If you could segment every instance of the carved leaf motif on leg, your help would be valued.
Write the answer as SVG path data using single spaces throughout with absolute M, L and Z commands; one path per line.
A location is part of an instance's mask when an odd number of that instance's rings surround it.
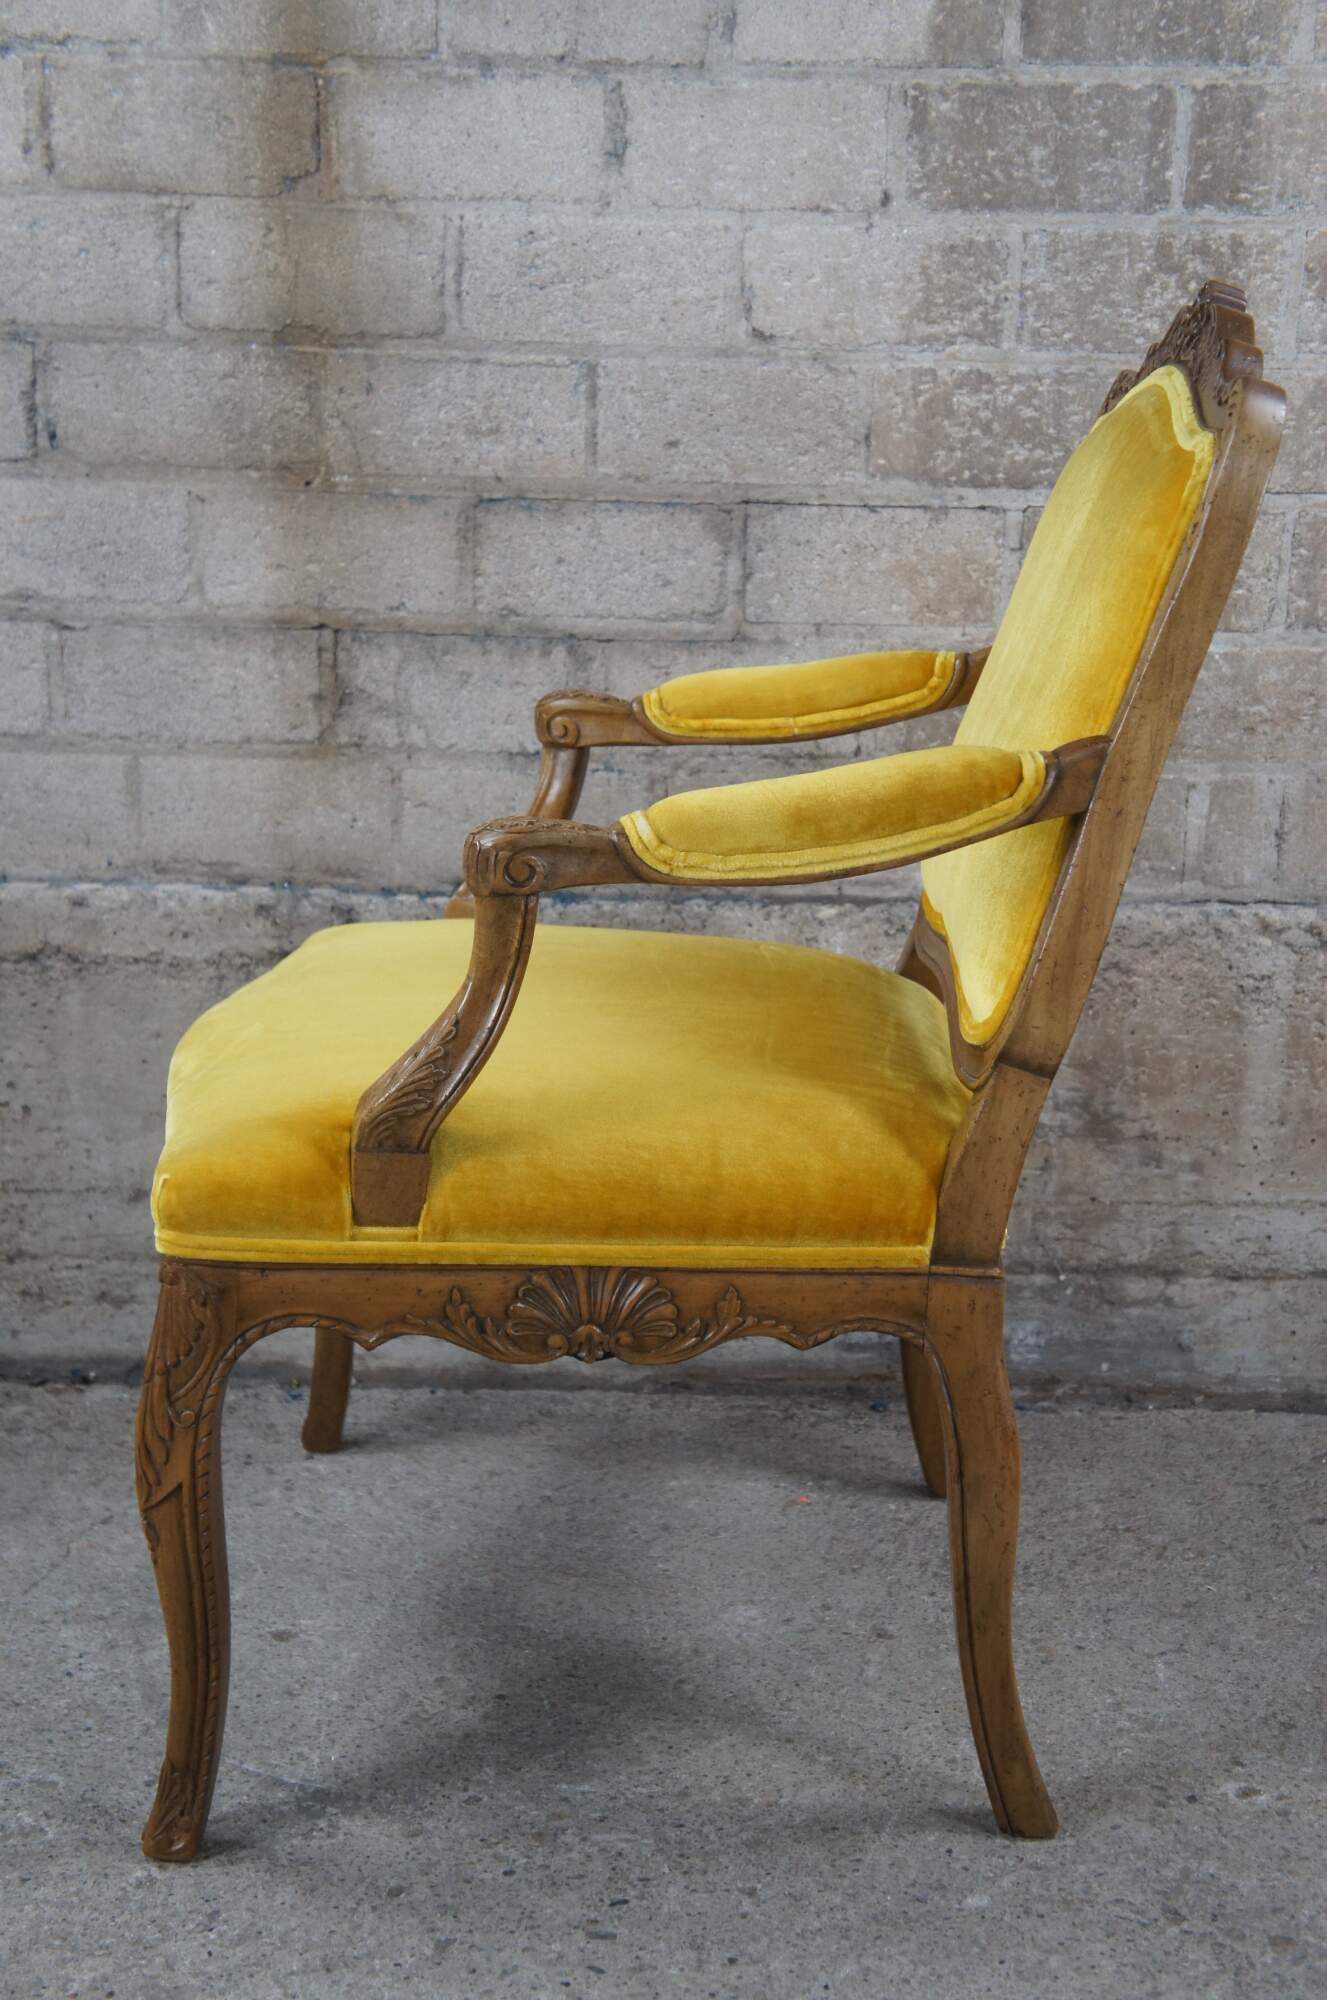
M 136 1483 L 145 1532 L 154 1561 L 157 1554 L 157 1534 L 149 1511 L 179 1485 L 180 1473 L 171 1474 L 171 1464 L 178 1428 L 190 1429 L 197 1419 L 197 1395 L 202 1391 L 212 1356 L 212 1335 L 222 1295 L 221 1288 L 195 1271 L 167 1265 L 162 1271 L 160 1303 L 146 1358 L 136 1442 Z

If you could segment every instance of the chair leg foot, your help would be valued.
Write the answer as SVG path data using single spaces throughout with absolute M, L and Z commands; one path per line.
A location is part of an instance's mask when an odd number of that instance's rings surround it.
M 902 1374 L 909 1420 L 924 1480 L 931 1495 L 944 1499 L 947 1489 L 944 1431 L 940 1397 L 932 1367 L 925 1354 L 915 1342 L 905 1341 L 902 1345 Z
M 1003 1285 L 993 1280 L 954 1280 L 933 1286 L 927 1331 L 947 1456 L 950 1539 L 957 1636 L 971 1726 L 997 1823 L 1004 1832 L 1024 1838 L 1050 1838 L 1059 1824 L 1039 1770 L 1024 1722 L 1012 1650 L 1012 1603 L 1019 1507 L 1019 1442 L 1003 1352 Z
M 340 1449 L 347 1406 L 354 1350 L 354 1344 L 349 1337 L 333 1329 L 319 1325 L 316 1330 L 314 1359 L 307 1412 L 302 1431 L 303 1448 L 310 1453 L 330 1453 Z
M 235 1347 L 223 1287 L 185 1266 L 166 1266 L 138 1412 L 136 1451 L 139 1506 L 154 1566 L 170 1652 L 170 1702 L 166 1748 L 153 1806 L 143 1833 L 143 1852 L 153 1860 L 183 1862 L 197 1854 L 210 1806 L 226 1710 L 229 1657 L 229 1597 L 219 1456 L 221 1403 Z

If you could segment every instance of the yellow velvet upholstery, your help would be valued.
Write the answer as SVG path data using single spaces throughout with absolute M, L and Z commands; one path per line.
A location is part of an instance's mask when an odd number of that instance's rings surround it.
M 318 933 L 278 966 L 204 1014 L 183 1037 L 170 1068 L 166 1138 L 152 1193 L 159 1249 L 182 1257 L 305 1262 L 594 1262 L 746 1267 L 925 1267 L 946 1150 L 969 1097 L 952 1073 L 943 1008 L 922 988 L 856 960 L 800 947 L 547 925 L 537 931 L 524 987 L 496 1052 L 434 1139 L 430 1190 L 418 1229 L 355 1228 L 351 1220 L 347 1161 L 351 1120 L 359 1094 L 437 1015 L 465 976 L 473 929 L 468 919 L 347 926 Z
M 1148 377 L 1096 424 L 1066 463 L 1034 534 L 1000 629 L 954 741 L 1014 749 L 1030 743 L 1056 745 L 1109 730 L 1180 550 L 1201 506 L 1215 443 L 1195 413 L 1184 372 L 1167 366 Z M 989 1040 L 1000 1024 L 1029 959 L 1071 835 L 1068 821 L 1044 821 L 923 864 L 924 908 L 950 944 L 964 1032 L 974 1044 Z
M 868 727 L 931 708 L 952 677 L 956 656 L 953 652 L 902 650 L 841 656 L 803 663 L 714 670 L 683 676 L 662 684 L 642 697 L 643 711 L 654 726 L 670 735 L 701 740 L 784 739 Z
M 758 880 L 774 876 L 818 877 L 853 869 L 900 865 L 949 842 L 989 833 L 1015 820 L 1034 803 L 1044 785 L 1045 765 L 1040 752 L 966 746 L 914 751 L 837 766 L 817 772 L 680 793 L 624 817 L 622 824 L 635 853 L 658 872 L 694 881 Z

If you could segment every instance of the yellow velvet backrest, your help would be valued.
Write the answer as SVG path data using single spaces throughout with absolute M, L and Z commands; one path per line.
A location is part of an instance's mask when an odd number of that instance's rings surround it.
M 999 748 L 1048 750 L 1074 739 L 1108 733 L 1185 538 L 1202 502 L 1214 455 L 1214 434 L 1202 427 L 1184 371 L 1169 365 L 1145 378 L 1096 424 L 1070 457 L 1038 523 L 1002 623 L 954 740 Z M 923 863 L 924 909 L 949 942 L 964 1035 L 973 1043 L 987 1042 L 997 1030 L 1026 967 L 1073 831 L 1072 821 L 1040 822 Z

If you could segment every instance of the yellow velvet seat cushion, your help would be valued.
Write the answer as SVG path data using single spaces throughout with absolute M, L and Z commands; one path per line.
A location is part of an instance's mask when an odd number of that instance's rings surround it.
M 987 835 L 1020 816 L 1039 796 L 1046 778 L 1040 751 L 993 749 L 969 745 L 906 752 L 797 775 L 679 793 L 624 817 L 622 826 L 636 854 L 658 872 L 694 881 L 759 880 L 774 876 L 821 877 L 849 870 L 901 865 L 948 842 Z
M 969 1095 L 952 1074 L 943 1009 L 923 988 L 856 960 L 801 947 L 549 925 L 538 928 L 524 988 L 494 1055 L 435 1137 L 428 1199 L 418 1229 L 357 1228 L 351 1223 L 347 1147 L 358 1095 L 439 1013 L 465 975 L 473 930 L 469 920 L 352 925 L 316 934 L 283 962 L 203 1015 L 182 1038 L 171 1065 L 165 1142 L 153 1189 L 158 1248 L 184 1257 L 307 1262 L 591 1262 L 750 1267 L 924 1267 L 946 1151 Z
M 664 733 L 693 739 L 738 740 L 790 738 L 867 727 L 930 708 L 953 676 L 955 652 L 900 650 L 833 657 L 812 662 L 713 670 L 679 677 L 655 688 L 641 698 L 647 718 Z
M 1214 436 L 1201 425 L 1184 371 L 1169 365 L 1146 378 L 1095 424 L 1063 469 L 1036 529 L 990 654 L 955 736 L 955 742 L 1014 748 L 1031 743 L 1053 745 L 1109 732 L 1171 573 L 1203 501 L 1214 452 Z M 975 1044 L 989 1040 L 998 1028 L 1025 970 L 1072 834 L 1071 823 L 1057 819 L 1018 829 L 988 843 L 927 861 L 922 868 L 926 913 L 948 939 L 965 1035 Z

